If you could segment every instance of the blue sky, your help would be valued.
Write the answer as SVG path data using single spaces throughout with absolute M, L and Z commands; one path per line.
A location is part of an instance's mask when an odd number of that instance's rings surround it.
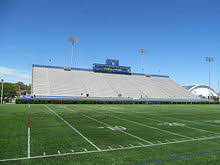
M 75 49 L 75 59 L 77 62 L 77 67 L 87 68 L 91 68 L 93 62 L 104 63 L 106 58 L 115 58 L 120 60 L 120 64 L 132 67 L 133 72 L 140 72 L 140 56 L 136 50 L 143 48 L 148 50 L 144 60 L 145 73 L 158 74 L 160 69 L 161 74 L 168 75 L 182 85 L 201 84 L 208 84 L 208 64 L 205 60 L 205 56 L 215 56 L 215 61 L 212 65 L 212 87 L 217 88 L 217 81 L 220 80 L 219 73 L 220 60 L 219 56 L 220 52 L 220 1 L 216 0 L 107 0 L 50 0 L 0 0 L 0 76 L 6 80 L 14 82 L 19 80 L 27 83 L 31 83 L 31 64 L 50 64 L 47 60 L 52 59 L 52 65 L 69 66 L 70 64 L 71 45 L 67 42 L 68 36 L 75 36 L 81 38 Z

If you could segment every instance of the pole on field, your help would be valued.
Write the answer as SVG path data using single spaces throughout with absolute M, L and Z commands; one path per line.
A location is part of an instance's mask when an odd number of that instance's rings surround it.
M 1 83 L 2 81 L 1 94 L 1 104 L 3 104 L 3 84 L 4 82 L 2 78 Z
M 209 101 L 211 97 L 211 88 L 210 90 L 211 86 L 211 74 L 210 74 L 211 72 L 210 68 L 210 64 L 213 60 L 214 62 L 214 57 L 206 57 L 206 61 L 209 62 L 209 99 L 208 97 Z
M 141 55 L 141 71 L 143 74 L 144 70 L 144 54 L 148 53 L 147 52 L 147 50 L 145 49 L 139 49 L 138 51 Z
M 73 37 L 69 37 L 68 41 L 72 44 L 72 48 L 71 59 L 71 69 L 73 65 L 74 48 L 75 44 L 75 43 L 79 42 L 79 38 Z M 75 63 L 75 68 L 76 66 L 76 61 Z

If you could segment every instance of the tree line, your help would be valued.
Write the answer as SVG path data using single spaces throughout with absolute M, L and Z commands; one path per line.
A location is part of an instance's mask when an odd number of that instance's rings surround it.
M 8 82 L 4 82 L 3 93 L 3 98 L 14 98 L 15 96 L 19 96 L 23 94 L 30 94 L 31 92 L 31 87 L 30 83 L 29 85 L 26 85 L 22 82 L 12 83 Z M 1 83 L 0 86 L 0 90 L 1 92 L 2 85 Z M 1 97 L 1 93 L 0 91 L 0 95 Z

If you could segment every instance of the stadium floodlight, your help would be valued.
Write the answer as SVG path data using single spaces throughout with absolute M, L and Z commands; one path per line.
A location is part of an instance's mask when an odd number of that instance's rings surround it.
M 211 93 L 211 88 L 210 90 L 211 86 L 210 88 L 211 84 L 211 78 L 210 71 L 211 73 L 210 68 L 210 63 L 216 59 L 213 57 L 205 57 L 206 61 L 209 62 L 209 98 L 207 99 L 210 99 Z
M 72 48 L 71 61 L 71 68 L 73 64 L 74 48 L 75 43 L 79 42 L 79 38 L 73 37 L 69 37 L 68 41 L 72 44 Z M 76 61 L 75 63 L 75 68 L 76 66 Z
M 3 104 L 3 84 L 4 82 L 2 78 L 1 83 L 2 81 L 1 94 L 1 104 Z
M 148 53 L 147 52 L 147 50 L 145 49 L 138 49 L 138 51 L 141 55 L 142 56 L 141 59 L 141 70 L 143 74 L 144 71 L 144 54 Z

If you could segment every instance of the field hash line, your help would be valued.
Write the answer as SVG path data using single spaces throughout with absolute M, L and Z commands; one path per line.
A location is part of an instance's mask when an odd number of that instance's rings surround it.
M 123 150 L 134 149 L 140 148 L 144 148 L 154 146 L 159 146 L 163 145 L 176 144 L 189 142 L 200 141 L 216 139 L 219 139 L 220 137 L 220 136 L 215 136 L 217 137 L 211 137 L 196 139 L 187 140 L 171 142 L 161 143 L 153 144 L 149 144 L 141 146 L 132 146 L 121 148 L 115 148 L 100 150 L 89 151 L 77 152 L 64 153 L 58 154 L 45 155 L 35 156 L 31 156 L 29 159 L 28 157 L 18 158 L 4 159 L 0 160 L 0 162 L 14 161 L 30 159 L 44 158 L 55 157 L 71 155 L 76 155 L 87 154 L 96 153 L 107 152 Z
M 65 120 L 54 111 L 46 105 L 44 106 L 53 113 L 64 122 L 71 128 L 76 132 L 88 142 L 98 150 L 100 151 L 102 149 L 99 148 L 87 138 L 75 128 L 71 125 Z

